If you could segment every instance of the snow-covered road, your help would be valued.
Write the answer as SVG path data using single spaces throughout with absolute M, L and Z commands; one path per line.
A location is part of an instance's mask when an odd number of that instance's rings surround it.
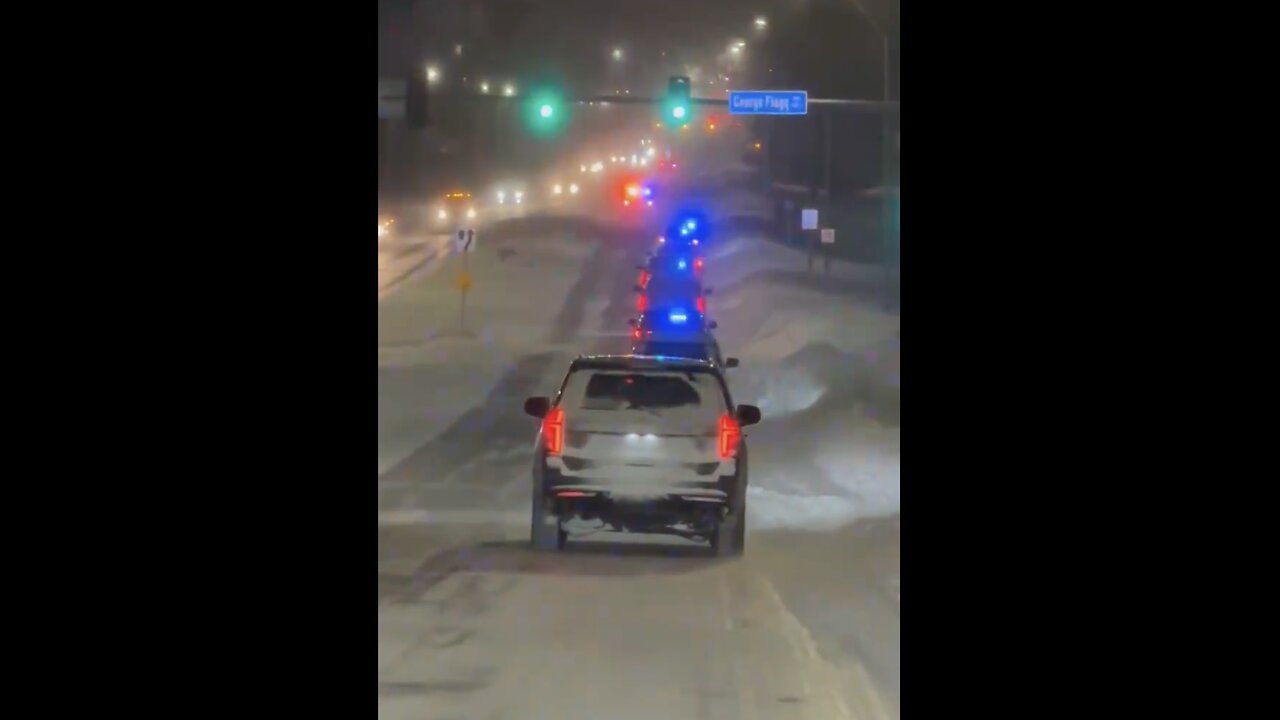
M 413 276 L 379 304 L 379 716 L 383 718 L 822 718 L 898 718 L 900 533 L 898 317 L 876 301 L 878 277 L 865 270 L 838 265 L 832 277 L 806 277 L 803 256 L 753 235 L 747 218 L 761 200 L 729 189 L 708 199 L 716 220 L 736 230 L 721 237 L 707 259 L 707 281 L 717 289 L 709 304 L 725 354 L 743 359 L 730 378 L 737 401 L 761 405 L 765 420 L 749 432 L 753 461 L 746 557 L 733 562 L 710 558 L 705 547 L 681 540 L 602 534 L 574 539 L 564 554 L 539 554 L 527 549 L 531 451 L 536 425 L 520 411 L 525 396 L 553 393 L 573 355 L 623 350 L 636 264 L 651 238 L 648 233 L 566 218 L 531 217 L 490 228 L 469 269 L 476 283 L 468 302 L 468 337 L 455 337 L 457 300 L 450 257 L 431 273 Z

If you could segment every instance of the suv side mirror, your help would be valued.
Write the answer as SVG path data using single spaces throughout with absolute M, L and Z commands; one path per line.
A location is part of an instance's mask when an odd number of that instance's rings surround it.
M 736 416 L 739 423 L 743 427 L 756 424 L 761 421 L 761 412 L 757 406 L 744 404 L 737 405 Z
M 718 328 L 718 323 L 715 321 L 711 321 L 707 324 L 707 328 L 711 330 L 714 330 Z
M 707 288 L 704 288 L 702 294 L 705 296 L 711 296 L 713 293 L 713 288 L 709 287 L 705 287 Z
M 738 358 L 734 357 L 730 357 L 725 360 L 724 367 L 727 369 L 735 368 L 739 366 L 740 363 Z
M 524 404 L 524 412 L 529 415 L 538 418 L 545 418 L 551 407 L 551 403 L 548 397 L 528 397 Z
M 627 324 L 632 327 L 636 327 L 638 322 L 636 318 L 630 316 L 627 320 Z

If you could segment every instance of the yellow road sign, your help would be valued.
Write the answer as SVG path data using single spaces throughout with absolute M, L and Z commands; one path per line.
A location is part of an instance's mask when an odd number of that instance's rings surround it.
M 461 292 L 467 292 L 472 286 L 472 280 L 470 275 L 466 272 L 462 272 L 457 277 L 455 281 L 455 285 Z

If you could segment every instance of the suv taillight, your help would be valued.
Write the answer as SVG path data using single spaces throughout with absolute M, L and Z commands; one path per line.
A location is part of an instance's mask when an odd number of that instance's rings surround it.
M 560 407 L 553 407 L 543 419 L 542 429 L 547 455 L 561 455 L 564 443 L 564 410 Z
M 721 460 L 726 460 L 732 458 L 736 452 L 741 433 L 739 424 L 733 416 L 726 413 L 720 417 L 718 431 L 718 449 Z
M 699 296 L 696 300 L 696 307 L 699 314 L 704 315 L 706 314 L 706 306 L 705 297 Z

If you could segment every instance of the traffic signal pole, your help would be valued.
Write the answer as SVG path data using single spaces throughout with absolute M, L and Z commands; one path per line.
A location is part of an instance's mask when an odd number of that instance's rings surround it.
M 886 265 L 897 264 L 897 255 L 892 228 L 894 215 L 890 193 L 896 182 L 892 173 L 894 139 L 891 113 L 900 112 L 900 102 L 891 100 L 890 38 L 876 26 L 883 43 L 884 61 L 883 100 L 870 100 L 835 98 L 808 98 L 807 103 L 824 112 L 824 140 L 825 154 L 824 183 L 829 200 L 831 193 L 831 114 L 840 111 L 880 113 L 882 121 L 882 190 L 881 214 L 882 260 Z M 674 97 L 651 97 L 624 95 L 597 95 L 559 98 L 559 103 L 579 105 L 585 104 L 654 105 L 665 108 Z M 494 103 L 495 147 L 502 141 L 502 106 L 509 101 L 515 102 L 519 108 L 522 102 L 531 98 L 526 94 L 490 95 L 466 93 L 457 98 L 471 102 Z M 677 96 L 682 105 L 691 106 L 728 107 L 728 99 L 688 97 L 683 90 Z M 382 95 L 379 102 L 406 100 L 405 96 Z M 772 165 L 773 143 L 771 139 L 768 162 Z M 432 93 L 448 99 L 453 93 Z M 688 116 L 676 119 L 683 125 L 689 120 Z

